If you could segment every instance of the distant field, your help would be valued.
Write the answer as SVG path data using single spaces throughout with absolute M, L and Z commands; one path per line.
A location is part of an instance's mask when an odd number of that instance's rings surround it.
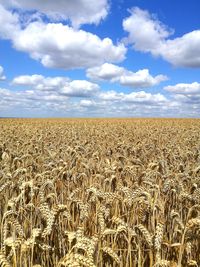
M 200 119 L 0 119 L 0 239 L 1 243 L 0 258 L 0 266 L 31 267 L 69 266 L 104 267 L 112 266 L 131 267 L 200 266 Z

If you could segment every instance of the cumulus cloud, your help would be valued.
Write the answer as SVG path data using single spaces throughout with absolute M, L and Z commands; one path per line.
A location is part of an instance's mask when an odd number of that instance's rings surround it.
M 37 85 L 37 84 L 43 82 L 45 78 L 41 75 L 34 74 L 36 75 L 23 75 L 15 77 L 12 82 L 15 85 L 26 85 L 30 86 Z
M 92 107 L 96 107 L 97 105 L 95 101 L 94 100 L 82 99 L 81 101 L 80 99 L 79 105 L 82 107 L 91 108 Z
M 110 91 L 100 92 L 98 96 L 99 98 L 99 99 L 107 101 L 119 101 L 123 99 L 124 97 L 124 93 L 120 92 L 117 92 L 113 90 L 108 90 Z
M 0 93 L 2 97 L 2 99 L 6 100 L 9 102 L 14 102 L 12 103 L 18 102 L 18 101 L 23 103 L 26 102 L 28 103 L 30 101 L 47 101 L 45 100 L 51 101 L 55 101 L 59 100 L 68 99 L 64 96 L 62 96 L 57 93 L 59 92 L 49 92 L 29 90 L 24 90 L 16 91 L 0 88 Z
M 197 30 L 183 35 L 182 37 L 173 39 L 174 40 L 166 40 L 158 52 L 164 59 L 176 66 L 188 67 L 195 68 L 199 68 L 200 66 L 200 30 Z
M 18 90 L 16 91 L 5 89 L 0 88 L 0 93 L 1 97 L 0 100 L 1 112 L 1 116 L 37 116 L 41 117 L 43 113 L 45 117 L 46 116 L 52 116 L 49 114 L 55 114 L 55 112 L 59 110 L 65 106 L 66 110 L 69 104 L 69 100 L 67 96 L 60 95 L 56 92 L 45 91 L 23 90 Z
M 166 38 L 170 36 L 171 32 L 168 28 L 157 19 L 153 16 L 150 15 L 148 11 L 136 7 L 131 10 L 130 9 L 131 16 L 123 20 L 123 29 L 129 33 L 129 35 L 126 41 L 133 44 L 133 45 L 135 49 L 140 51 L 156 53 L 156 49 L 161 46 L 163 42 Z
M 172 93 L 173 98 L 178 102 L 181 103 L 186 103 L 191 105 L 192 104 L 196 104 L 200 105 L 200 83 L 196 82 L 194 82 L 190 84 L 184 83 L 180 83 L 175 85 L 171 85 L 164 87 L 165 90 L 171 93 Z
M 196 105 L 199 107 L 199 111 L 200 109 L 200 94 L 193 95 L 191 94 L 186 95 L 185 93 L 185 95 L 179 94 L 175 94 L 173 97 L 175 101 L 176 101 L 180 104 L 181 103 L 183 105 L 185 103 L 191 106 Z
M 85 97 L 89 97 L 97 93 L 99 89 L 99 87 L 97 84 L 93 83 L 83 80 L 75 80 L 70 82 L 60 90 L 61 93 L 68 96 Z
M 167 80 L 167 77 L 163 75 L 158 75 L 154 77 L 149 74 L 149 70 L 147 69 L 142 69 L 144 70 L 140 70 L 134 73 L 129 71 L 130 72 L 125 72 L 120 78 L 120 84 L 123 85 L 136 88 L 144 88 L 154 86 L 158 84 L 163 81 Z
M 147 93 L 143 91 L 133 92 L 128 94 L 112 90 L 112 91 L 101 92 L 98 96 L 96 103 L 96 109 L 98 110 L 104 106 L 103 113 L 107 115 L 111 114 L 115 116 L 127 116 L 164 117 L 199 117 L 200 111 L 200 107 L 199 103 L 200 101 L 200 97 L 197 101 L 197 95 L 189 98 L 184 95 L 180 95 L 166 96 L 160 93 Z
M 183 117 L 185 116 L 198 117 L 200 113 L 199 103 L 200 99 L 197 102 L 197 95 L 193 95 L 193 99 L 189 99 L 186 95 L 181 95 L 175 94 L 173 99 L 165 96 L 159 93 L 147 93 L 143 91 L 140 91 L 127 94 L 122 92 L 110 91 L 99 91 L 93 95 L 90 94 L 90 98 L 88 98 L 87 94 L 82 94 L 81 99 L 77 98 L 75 94 L 71 95 L 68 91 L 66 95 L 59 91 L 39 90 L 34 90 L 30 89 L 26 90 L 18 90 L 16 91 L 0 88 L 0 96 L 1 116 L 25 116 L 52 116 L 77 116 L 115 116 L 156 116 L 161 117 L 172 116 Z
M 143 108 L 150 107 L 160 107 L 168 105 L 170 100 L 160 93 L 148 93 L 141 91 L 130 93 L 119 92 L 112 90 L 102 91 L 98 84 L 83 80 L 70 80 L 66 77 L 44 77 L 43 75 L 24 75 L 16 77 L 12 80 L 12 85 L 20 86 L 26 90 L 19 90 L 14 92 L 10 90 L 5 90 L 0 94 L 4 95 L 3 99 L 14 105 L 17 103 L 22 103 L 22 106 L 26 106 L 40 103 L 46 107 L 53 107 L 54 102 L 54 108 L 58 109 L 58 106 L 65 107 L 67 102 L 69 104 L 69 99 L 73 100 L 73 104 L 71 107 L 74 112 L 85 112 L 90 109 L 95 114 L 99 112 L 110 115 L 111 115 L 113 111 L 113 115 L 120 110 L 123 112 L 132 107 L 137 107 L 138 111 Z M 77 102 L 79 98 L 81 101 Z
M 8 90 L 3 88 L 0 88 L 0 92 L 1 96 L 5 96 L 3 97 L 7 96 L 10 96 L 11 95 L 11 91 Z
M 200 30 L 197 30 L 187 33 L 180 37 L 172 39 L 169 38 L 173 31 L 163 24 L 153 15 L 149 14 L 149 12 L 138 8 L 133 8 L 129 17 L 123 20 L 123 27 L 129 34 L 125 41 L 132 44 L 134 49 L 138 51 L 146 52 L 150 52 L 154 56 L 161 56 L 165 60 L 176 66 L 189 67 L 200 67 Z
M 147 93 L 143 91 L 140 91 L 127 94 L 123 92 L 119 92 L 112 90 L 106 91 L 102 91 L 98 84 L 83 80 L 70 80 L 66 77 L 45 77 L 41 75 L 22 75 L 14 78 L 11 84 L 19 86 L 21 88 L 17 90 L 0 89 L 1 99 L 1 104 L 3 100 L 5 105 L 17 107 L 17 105 L 23 107 L 41 106 L 48 107 L 54 105 L 58 110 L 58 104 L 62 107 L 69 103 L 70 98 L 73 102 L 73 108 L 78 112 L 82 112 L 78 108 L 89 109 L 96 109 L 102 112 L 107 112 L 109 113 L 118 107 L 134 105 L 139 106 L 161 106 L 168 103 L 168 99 L 164 95 Z M 79 98 L 81 102 L 77 102 Z
M 68 83 L 69 79 L 70 78 L 64 77 L 43 77 L 45 76 L 34 74 L 36 75 L 25 75 L 19 76 L 14 78 L 12 82 L 13 85 L 19 85 L 23 86 L 32 87 L 38 90 L 48 90 L 46 91 L 56 90 L 63 87 Z
M 178 116 L 183 116 L 184 112 L 188 113 L 188 109 L 186 110 L 181 110 L 179 103 L 168 98 L 163 95 L 158 93 L 156 94 L 148 93 L 141 91 L 136 92 L 127 94 L 122 92 L 117 92 L 113 90 L 111 91 L 101 91 L 95 99 L 95 101 L 92 99 L 85 102 L 85 99 L 81 100 L 77 106 L 81 107 L 81 112 L 86 112 L 91 115 L 96 116 L 112 116 L 116 117 L 125 116 L 132 117 L 143 116 L 147 117 L 152 116 L 162 117 L 171 116 L 173 117 L 175 113 L 177 117 Z M 196 109 L 193 115 L 194 116 L 197 114 Z M 184 103 L 184 108 L 186 105 Z
M 93 95 L 98 92 L 99 88 L 99 86 L 95 83 L 90 82 L 85 80 L 72 80 L 72 82 L 69 78 L 65 77 L 43 77 L 45 76 L 34 74 L 36 75 L 25 75 L 19 76 L 14 78 L 12 82 L 13 85 L 18 85 L 23 86 L 34 89 L 34 90 L 43 91 L 52 91 L 56 92 L 61 95 L 69 96 L 74 97 L 89 97 Z
M 180 83 L 175 85 L 171 85 L 164 87 L 164 89 L 172 93 L 181 94 L 186 95 L 184 94 L 189 95 L 200 94 L 200 83 L 196 82 L 194 82 L 190 84 L 186 83 Z
M 0 23 L 1 27 L 0 28 L 0 37 L 5 39 L 9 39 L 14 37 L 14 35 L 16 35 L 19 30 L 19 20 L 18 15 L 11 12 L 7 10 L 0 4 Z
M 35 59 L 41 61 L 42 64 L 47 67 L 69 69 L 89 67 L 108 61 L 120 61 L 124 59 L 126 50 L 122 44 L 115 46 L 109 38 L 106 38 L 102 40 L 96 35 L 82 30 L 75 30 L 67 25 L 50 23 L 46 24 L 39 22 L 33 22 L 27 26 L 24 30 L 21 30 L 17 37 L 13 39 L 13 44 L 16 49 L 27 52 Z
M 124 71 L 124 68 L 114 65 L 115 64 L 104 63 L 104 64 L 99 66 L 87 69 L 86 74 L 88 78 L 95 80 L 102 80 L 109 81 L 113 82 L 118 80 L 121 75 L 123 75 Z
M 6 76 L 4 74 L 4 70 L 2 66 L 0 66 L 0 81 L 7 79 L 6 78 Z
M 0 37 L 11 40 L 14 48 L 20 51 L 27 52 L 32 58 L 41 62 L 46 67 L 53 68 L 70 69 L 92 67 L 105 62 L 119 62 L 125 59 L 126 49 L 123 44 L 114 45 L 111 39 L 109 38 L 100 39 L 97 35 L 82 30 L 78 30 L 61 23 L 45 23 L 41 21 L 33 21 L 23 27 L 20 23 L 16 14 L 7 10 L 1 6 L 0 11 L 0 20 L 1 26 L 0 33 Z
M 140 71 L 135 72 L 129 71 L 122 67 L 107 63 L 104 63 L 103 65 L 96 67 L 87 69 L 87 73 L 86 74 L 88 78 L 95 80 L 102 80 L 114 82 L 119 82 L 121 85 L 136 88 L 145 88 L 154 86 L 168 79 L 165 75 L 158 75 L 154 77 L 150 74 L 148 69 L 138 70 Z
M 109 5 L 107 0 L 99 0 L 95 2 L 95 5 L 92 1 L 86 0 L 47 0 L 49 1 L 39 0 L 0 0 L 0 3 L 7 7 L 12 8 L 17 8 L 22 10 L 33 11 L 37 11 L 45 15 L 52 20 L 67 20 L 69 19 L 74 27 L 78 27 L 82 24 L 91 23 L 99 24 L 98 23 L 107 16 L 109 9 Z
M 102 92 L 99 96 L 99 98 L 104 100 L 111 101 L 119 101 L 129 103 L 141 104 L 154 105 L 160 105 L 164 103 L 168 102 L 168 100 L 164 95 L 160 94 L 161 93 L 155 94 L 147 93 L 144 91 L 133 92 L 129 94 L 121 93 L 119 93 L 115 91 L 108 91 L 106 92 Z
M 159 93 L 155 94 L 147 93 L 143 91 L 139 91 L 141 92 L 133 92 L 129 94 L 124 97 L 124 101 L 129 102 L 140 103 L 147 104 L 151 105 L 152 104 L 160 105 L 168 101 L 166 97 Z

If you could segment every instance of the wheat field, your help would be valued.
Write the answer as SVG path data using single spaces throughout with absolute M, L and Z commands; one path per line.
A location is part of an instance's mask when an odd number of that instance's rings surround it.
M 53 266 L 62 267 L 66 266 L 73 267 L 106 267 L 111 266 L 118 267 L 171 267 L 200 266 L 200 120 L 196 119 L 0 119 L 0 126 L 0 267 L 49 267 Z

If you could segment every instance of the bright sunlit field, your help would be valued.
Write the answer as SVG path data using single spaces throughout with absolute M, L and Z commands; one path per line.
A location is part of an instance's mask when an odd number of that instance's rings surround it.
M 112 266 L 129 267 L 200 266 L 200 120 L 196 119 L 0 119 L 0 239 L 1 243 L 0 258 L 0 266 L 31 267 L 69 266 L 104 267 Z

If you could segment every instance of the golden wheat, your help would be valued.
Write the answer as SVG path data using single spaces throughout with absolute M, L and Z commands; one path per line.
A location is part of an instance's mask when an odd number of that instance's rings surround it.
M 1 119 L 0 125 L 0 267 L 83 267 L 177 267 L 200 266 L 200 135 L 200 120 L 171 119 L 28 119 Z

